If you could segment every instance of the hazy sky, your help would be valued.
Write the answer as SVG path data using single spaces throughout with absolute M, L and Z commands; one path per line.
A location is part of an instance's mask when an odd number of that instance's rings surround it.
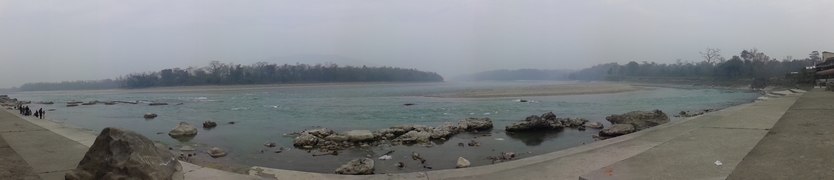
M 506 68 L 540 68 L 577 69 L 604 62 L 648 61 L 673 62 L 677 59 L 700 60 L 698 52 L 707 47 L 720 48 L 726 58 L 744 49 L 757 48 L 771 56 L 780 58 L 791 55 L 797 58 L 804 58 L 813 50 L 834 51 L 834 1 L 828 0 L 649 0 L 645 1 L 605 0 L 334 0 L 261 1 L 255 0 L 72 0 L 1 0 L 0 5 L 0 87 L 18 86 L 25 82 L 102 79 L 134 72 L 153 71 L 170 67 L 202 66 L 213 60 L 246 64 L 262 61 L 281 63 L 317 63 L 330 62 L 339 64 L 410 67 L 438 72 L 447 77 L 483 70 Z

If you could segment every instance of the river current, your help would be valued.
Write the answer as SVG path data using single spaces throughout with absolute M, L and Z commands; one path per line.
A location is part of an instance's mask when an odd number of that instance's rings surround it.
M 345 162 L 358 157 L 372 157 L 376 162 L 376 173 L 387 173 L 425 171 L 428 166 L 434 169 L 454 168 L 458 156 L 471 160 L 473 167 L 493 163 L 486 157 L 497 155 L 502 152 L 514 152 L 521 158 L 577 146 L 595 141 L 591 136 L 599 131 L 591 129 L 584 131 L 566 129 L 559 132 L 506 135 L 502 127 L 531 115 L 553 111 L 559 117 L 584 118 L 609 125 L 604 116 L 638 110 L 660 109 L 671 116 L 681 111 L 695 111 L 705 109 L 718 109 L 751 102 L 760 94 L 747 91 L 701 88 L 673 88 L 653 87 L 638 91 L 604 94 L 527 97 L 532 102 L 518 102 L 519 97 L 493 98 L 439 98 L 430 95 L 481 89 L 575 83 L 580 82 L 528 81 L 512 82 L 462 82 L 286 86 L 279 85 L 262 88 L 224 89 L 174 88 L 144 91 L 128 90 L 25 92 L 10 94 L 13 98 L 30 101 L 54 101 L 53 105 L 31 104 L 32 108 L 56 109 L 47 113 L 48 120 L 97 132 L 106 127 L 118 127 L 132 130 L 175 148 L 185 145 L 196 147 L 199 152 L 215 146 L 229 151 L 229 156 L 213 159 L 201 152 L 197 157 L 209 162 L 261 166 L 284 169 L 329 173 Z M 489 132 L 459 134 L 445 142 L 428 147 L 422 145 L 369 147 L 344 150 L 336 156 L 314 156 L 309 152 L 292 148 L 292 138 L 285 134 L 317 127 L 324 127 L 340 131 L 359 129 L 373 130 L 403 124 L 418 124 L 435 126 L 445 122 L 454 122 L 467 117 L 490 117 L 496 128 Z M 199 128 L 199 134 L 191 140 L 181 142 L 166 135 L 179 122 L 187 122 Z M 65 106 L 67 101 L 141 101 L 135 104 Z M 218 122 L 219 126 L 213 129 L 200 129 L 202 122 L 207 120 Z M 410 158 L 412 152 L 420 153 L 426 160 L 425 166 Z M 278 154 L 276 149 L 263 146 L 268 141 L 286 149 Z M 392 160 L 376 160 L 381 155 L 392 150 Z M 480 142 L 479 147 L 457 146 L 473 140 Z M 146 102 L 167 102 L 168 106 L 148 106 Z M 159 117 L 147 120 L 142 117 L 146 113 L 157 113 Z M 393 165 L 402 161 L 406 167 L 401 169 Z

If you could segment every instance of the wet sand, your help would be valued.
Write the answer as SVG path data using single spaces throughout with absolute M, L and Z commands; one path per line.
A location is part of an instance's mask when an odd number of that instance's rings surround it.
M 638 87 L 627 84 L 615 83 L 580 83 L 578 84 L 566 84 L 552 85 L 534 86 L 509 88 L 474 90 L 461 92 L 431 95 L 431 97 L 458 98 L 482 98 L 505 97 L 547 96 L 571 95 L 592 94 L 600 94 L 624 92 L 640 90 L 647 87 Z

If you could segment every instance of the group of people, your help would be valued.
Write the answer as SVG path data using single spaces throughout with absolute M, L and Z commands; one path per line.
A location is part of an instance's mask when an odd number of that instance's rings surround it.
M 34 115 L 37 118 L 42 119 L 45 117 L 45 113 L 42 108 L 41 108 L 37 110 L 33 113 L 32 111 L 28 106 L 18 105 L 16 108 L 18 109 L 21 115 L 28 116 Z

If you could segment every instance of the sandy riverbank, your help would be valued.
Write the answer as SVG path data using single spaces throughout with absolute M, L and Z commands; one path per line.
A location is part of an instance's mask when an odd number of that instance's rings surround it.
M 491 89 L 473 90 L 460 92 L 432 95 L 430 97 L 461 98 L 481 98 L 506 97 L 546 96 L 572 95 L 591 94 L 600 94 L 624 92 L 640 90 L 647 88 L 618 83 L 580 83 L 576 84 L 568 84 L 548 85 L 507 88 Z

